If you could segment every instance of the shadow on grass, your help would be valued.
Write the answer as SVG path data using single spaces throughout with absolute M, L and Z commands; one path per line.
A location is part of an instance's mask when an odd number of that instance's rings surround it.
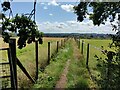
M 92 75 L 92 74 L 90 70 L 89 66 L 86 66 L 87 69 L 91 79 L 93 83 L 96 83 L 97 81 L 96 77 Z
M 79 77 L 76 83 L 74 83 L 67 88 L 66 90 L 75 90 L 73 89 L 80 90 L 90 90 L 87 80 L 82 77 Z
M 46 62 L 44 62 L 42 62 L 40 66 L 40 71 L 43 72 L 44 72 L 45 69 L 50 63 L 47 62 L 49 60 L 47 59 L 48 60 L 42 60 Z M 59 52 L 56 52 L 52 54 L 50 58 L 51 61 L 54 61 L 54 58 L 57 57 L 57 53 Z
M 64 89 L 67 90 L 90 90 L 89 86 L 87 85 L 89 84 L 83 81 L 80 81 L 78 82 L 74 85 L 70 86 L 71 87 Z

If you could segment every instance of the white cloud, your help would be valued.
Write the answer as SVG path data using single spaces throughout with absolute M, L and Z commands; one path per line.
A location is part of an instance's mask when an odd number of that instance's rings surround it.
M 61 5 L 61 8 L 66 11 L 69 12 L 73 12 L 74 11 L 73 6 L 74 8 L 74 5 L 68 4 L 64 5 Z
M 46 4 L 42 2 L 39 4 L 44 5 Z
M 100 33 L 98 34 L 102 33 L 107 34 L 112 34 L 116 32 L 112 31 L 112 28 L 109 22 L 107 25 L 94 26 L 92 23 L 92 21 L 87 22 L 83 22 L 71 21 L 67 21 L 65 22 L 46 22 L 39 24 L 38 23 L 39 30 L 45 33 Z
M 47 10 L 48 9 L 45 5 L 43 8 L 43 9 Z
M 47 4 L 49 5 L 58 6 L 59 4 L 55 1 L 57 0 L 52 0 L 52 1 Z
M 51 13 L 48 15 L 53 16 L 53 14 Z

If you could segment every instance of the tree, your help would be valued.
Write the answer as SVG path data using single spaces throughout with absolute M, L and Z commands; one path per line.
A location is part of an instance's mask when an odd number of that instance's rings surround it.
M 9 16 L 9 18 L 7 18 L 4 14 L 3 12 L 2 15 L 2 36 L 5 42 L 8 43 L 9 43 L 10 36 L 11 38 L 14 32 L 15 35 L 16 33 L 19 38 L 18 41 L 18 48 L 21 49 L 26 46 L 26 43 L 30 44 L 31 43 L 37 41 L 35 40 L 39 41 L 40 44 L 42 44 L 42 33 L 40 32 L 39 31 L 37 26 L 35 20 L 32 20 L 31 18 L 33 14 L 34 16 L 35 12 L 33 12 L 35 9 L 32 10 L 32 13 L 29 14 L 29 16 L 16 14 L 15 17 L 10 18 L 10 15 L 14 16 L 12 14 L 11 6 L 10 8 L 10 2 L 4 2 L 0 5 L 2 5 L 3 11 L 4 12 L 8 11 L 8 10 L 10 11 Z
M 76 13 L 78 17 L 77 20 L 81 22 L 85 19 L 83 18 L 86 18 L 86 15 L 90 15 L 90 18 L 88 19 L 92 20 L 94 25 L 98 25 L 99 26 L 101 24 L 105 24 L 105 21 L 107 21 L 107 18 L 110 17 L 110 21 L 113 22 L 115 19 L 116 13 L 117 15 L 116 10 L 118 10 L 120 7 L 120 2 L 81 2 L 76 6 L 74 7 L 75 13 Z M 89 12 L 88 7 L 91 7 L 93 9 L 93 13 Z
M 103 88 L 120 88 L 119 81 L 120 83 L 120 30 L 118 30 L 119 28 L 117 25 L 114 25 L 112 24 L 113 20 L 114 22 L 117 14 L 117 10 L 118 12 L 120 9 L 120 2 L 81 2 L 76 6 L 74 6 L 75 13 L 78 17 L 77 16 L 77 20 L 81 22 L 85 19 L 87 15 L 91 15 L 89 17 L 90 20 L 92 20 L 94 25 L 98 25 L 99 26 L 101 24 L 105 24 L 109 17 L 112 26 L 113 26 L 113 30 L 117 30 L 117 32 L 116 35 L 112 35 L 111 34 L 112 38 L 113 43 L 109 45 L 111 48 L 114 44 L 114 47 L 116 47 L 116 51 L 112 51 L 104 50 L 105 51 L 104 54 L 108 57 L 104 60 L 103 60 L 96 55 L 94 56 L 97 58 L 98 62 L 99 62 L 97 66 L 103 69 L 100 69 L 101 73 L 101 80 L 98 80 L 99 83 L 98 84 Z M 92 8 L 92 13 L 89 12 L 88 7 Z M 118 19 L 120 22 L 120 15 L 118 15 Z

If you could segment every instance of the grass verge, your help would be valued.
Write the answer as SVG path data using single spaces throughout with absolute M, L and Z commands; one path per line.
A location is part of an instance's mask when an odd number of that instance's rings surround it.
M 73 47 L 74 51 L 72 56 L 71 57 L 70 65 L 69 66 L 69 70 L 67 76 L 68 80 L 67 83 L 67 90 L 77 88 L 84 89 L 88 89 L 89 87 L 89 78 L 90 80 L 89 75 L 86 68 L 85 63 L 84 57 L 81 55 L 80 54 L 79 49 L 78 51 L 77 46 L 73 40 Z

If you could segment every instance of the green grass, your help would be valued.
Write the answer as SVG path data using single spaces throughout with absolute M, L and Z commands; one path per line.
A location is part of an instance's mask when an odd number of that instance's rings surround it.
M 68 73 L 67 78 L 68 78 L 67 87 L 69 89 L 73 88 L 88 89 L 89 87 L 88 83 L 89 85 L 88 79 L 89 81 L 89 76 L 86 68 L 85 67 L 85 62 L 83 57 L 81 57 L 80 60 L 77 60 L 74 58 L 73 57 L 70 63 L 72 64 L 70 64 Z
M 31 44 L 26 46 L 28 47 L 26 47 L 22 49 L 21 50 L 17 49 L 17 56 L 20 60 L 23 65 L 31 76 L 34 78 L 35 78 L 35 69 L 36 71 L 35 64 L 35 43 Z M 47 62 L 48 57 L 47 53 L 48 55 L 48 47 L 47 49 L 48 45 L 48 40 L 44 40 L 44 43 L 41 45 L 39 45 L 39 49 L 38 52 L 39 50 L 38 60 L 39 66 L 39 70 L 41 67 L 45 67 Z M 20 87 L 30 87 L 31 85 L 31 83 L 28 79 L 22 72 L 18 67 L 18 73 L 19 71 L 18 76 L 18 82 L 20 83 L 18 83 Z M 55 40 L 49 39 L 49 42 L 51 42 L 51 56 L 54 52 L 55 54 L 56 46 L 56 41 L 58 40 Z
M 60 50 L 55 58 L 51 59 L 50 65 L 47 66 L 44 72 L 40 71 L 39 72 L 39 78 L 37 82 L 34 86 L 33 88 L 54 88 L 56 84 L 57 80 L 58 81 L 61 74 L 62 73 L 65 66 L 66 62 L 70 57 L 72 53 L 72 51 L 71 44 L 69 43 L 67 43 L 65 47 L 65 50 L 64 48 Z
M 94 56 L 96 55 L 104 59 L 106 56 L 102 54 L 104 53 L 101 52 L 101 46 L 105 47 L 103 48 L 109 50 L 113 50 L 113 47 L 112 49 L 108 47 L 109 43 L 113 42 L 111 40 L 107 40 L 93 39 L 83 39 L 85 43 L 84 44 L 84 51 L 83 49 L 84 53 L 83 54 L 86 61 L 87 53 L 87 43 L 91 44 L 90 45 L 89 54 L 89 66 L 91 67 L 95 67 L 96 63 L 97 62 L 95 57 Z
M 17 48 L 17 56 L 20 61 L 26 69 L 30 75 L 34 78 L 35 78 L 35 69 L 36 71 L 35 66 L 35 43 L 34 43 L 27 45 L 25 48 L 21 49 L 21 50 Z M 38 49 L 39 53 L 39 56 L 38 54 L 39 58 L 39 68 L 46 65 L 47 59 L 47 53 L 48 53 L 47 51 L 48 41 L 51 42 L 51 56 L 54 52 L 55 54 L 56 46 L 56 41 L 60 41 L 62 39 L 60 38 L 43 38 L 43 44 L 41 45 L 39 45 L 39 51 Z M 18 77 L 18 86 L 22 88 L 23 87 L 27 87 L 31 86 L 31 82 L 30 81 L 19 68 L 20 67 L 16 67 L 19 69 L 17 69 L 18 75 L 17 73 Z M 0 51 L 0 55 L 2 55 L 0 58 L 3 60 L 0 60 L 0 62 L 8 62 L 8 60 L 7 51 Z M 1 38 L 0 37 L 0 42 L 1 48 L 4 47 L 8 47 L 8 45 L 4 44 Z M 0 68 L 2 68 L 1 66 Z M 0 75 L 2 75 L 1 73 Z
M 97 76 L 99 73 L 96 66 L 97 62 L 97 60 L 93 57 L 96 55 L 103 58 L 105 57 L 101 52 L 100 50 L 95 48 L 94 46 L 101 48 L 101 46 L 104 46 L 105 49 L 108 49 L 108 44 L 112 41 L 110 40 L 106 40 L 88 39 L 84 39 L 85 43 L 84 48 L 84 57 L 80 57 L 82 58 L 79 60 L 75 60 L 75 59 L 72 54 L 73 52 L 73 48 L 71 45 L 72 40 L 66 45 L 65 49 L 60 50 L 55 58 L 51 59 L 50 65 L 46 67 L 44 73 L 41 68 L 42 66 L 43 68 L 46 64 L 47 60 L 47 42 L 50 41 L 51 43 L 51 52 L 52 54 L 55 53 L 56 47 L 56 41 L 58 40 L 51 40 L 49 39 L 45 41 L 43 45 L 39 45 L 39 78 L 37 82 L 34 86 L 33 88 L 54 88 L 56 83 L 59 79 L 59 77 L 61 74 L 63 70 L 66 63 L 65 63 L 69 58 L 73 59 L 70 61 L 69 71 L 67 76 L 68 78 L 68 80 L 67 85 L 68 89 L 73 88 L 84 88 L 84 87 L 88 88 L 91 86 L 89 85 L 94 86 L 94 84 L 90 81 L 88 72 L 85 66 L 87 49 L 87 43 L 90 43 L 90 52 L 89 63 L 89 67 L 92 73 L 92 75 L 97 77 Z M 21 50 L 17 49 L 17 56 L 20 60 L 29 73 L 34 79 L 35 75 L 35 45 L 34 43 L 32 44 L 26 46 L 28 47 L 26 47 Z M 28 79 L 18 67 L 18 81 L 19 87 L 23 88 L 27 87 L 31 87 L 31 83 Z M 8 60 L 7 56 L 7 52 L 5 51 L 6 52 L 2 52 L 2 62 Z M 110 49 L 108 50 L 112 50 L 114 49 Z M 59 44 L 61 44 L 60 42 Z
M 101 48 L 101 46 L 104 46 L 104 50 L 105 49 L 113 50 L 113 48 L 111 49 L 109 48 L 109 44 L 112 43 L 112 40 L 106 39 L 81 39 L 84 40 L 85 43 L 88 43 L 96 47 Z
M 93 82 L 90 80 L 90 76 L 86 68 L 84 57 L 80 54 L 80 51 L 74 48 L 75 47 L 77 47 L 75 43 L 74 45 L 73 43 L 73 49 L 75 49 L 72 56 L 71 57 L 70 65 L 69 66 L 69 70 L 67 76 L 68 81 L 67 82 L 67 87 L 66 85 L 67 89 L 67 90 L 72 89 L 74 90 L 76 88 L 80 88 L 78 89 L 85 90 L 91 88 L 95 87 L 94 86 Z M 74 43 L 74 41 L 72 42 Z
M 105 60 L 106 57 L 107 59 L 106 55 L 105 55 L 101 52 L 102 50 L 101 51 L 101 46 L 105 47 L 104 48 L 104 49 L 113 51 L 114 49 L 115 48 L 111 48 L 107 47 L 109 46 L 109 43 L 113 42 L 111 40 L 107 40 L 95 39 L 83 39 L 85 43 L 84 44 L 84 50 L 82 51 L 84 51 L 83 55 L 86 62 L 87 54 L 87 43 L 91 44 L 90 45 L 89 50 L 89 66 L 88 64 L 91 73 L 93 76 L 94 77 L 97 79 L 99 79 L 100 72 L 99 71 L 97 67 L 98 60 L 97 62 L 97 60 L 94 56 L 96 55 L 100 58 L 104 60 Z

